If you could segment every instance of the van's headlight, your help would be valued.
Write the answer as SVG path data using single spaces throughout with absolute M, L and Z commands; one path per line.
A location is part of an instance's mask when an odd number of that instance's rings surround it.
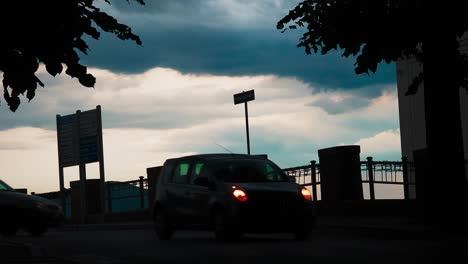
M 232 195 L 238 200 L 242 202 L 246 202 L 248 200 L 248 196 L 247 195 L 244 191 L 240 189 L 236 186 L 233 185 L 231 188 L 232 188 Z
M 304 199 L 310 201 L 312 201 L 312 197 L 311 193 L 307 188 L 303 187 L 301 190 L 301 194 Z

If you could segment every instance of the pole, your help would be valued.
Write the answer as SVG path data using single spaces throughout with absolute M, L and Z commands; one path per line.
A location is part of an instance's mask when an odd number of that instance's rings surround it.
M 243 103 L 245 104 L 245 112 L 246 124 L 246 128 L 247 144 L 247 152 L 249 156 L 250 154 L 250 146 L 249 131 L 248 114 L 248 109 L 247 102 Z
M 374 180 L 373 169 L 373 158 L 371 157 L 367 157 L 367 167 L 369 179 L 369 186 L 370 196 L 370 200 L 375 200 Z
M 64 214 L 67 209 L 66 206 L 66 196 L 64 184 L 64 170 L 62 166 L 60 164 L 59 166 L 59 185 L 61 205 L 64 212 Z
M 60 137 L 59 133 L 60 129 L 59 127 L 60 121 L 59 121 L 61 116 L 60 115 L 56 115 L 57 135 L 58 154 L 58 158 L 59 162 L 58 161 L 59 167 L 59 185 L 60 195 L 61 205 L 64 212 L 66 211 L 66 200 L 64 182 L 64 170 L 62 164 L 60 152 Z
M 80 224 L 85 224 L 87 220 L 87 202 L 86 181 L 86 164 L 81 161 L 81 157 L 82 156 L 78 155 L 79 165 L 79 175 L 80 181 L 79 179 L 80 185 Z M 76 127 L 78 143 L 77 145 L 79 149 L 80 139 L 80 125 L 81 111 L 77 109 L 76 114 Z M 76 152 L 79 153 L 79 150 Z
M 313 193 L 312 193 L 314 202 L 315 201 L 317 201 L 317 186 L 316 169 L 316 162 L 317 161 L 313 160 L 309 163 L 311 163 L 311 173 L 312 189 Z
M 85 224 L 87 219 L 87 205 L 86 184 L 86 166 L 84 163 L 80 163 L 79 166 L 80 186 L 80 224 Z
M 106 213 L 105 202 L 105 170 L 104 163 L 103 144 L 102 125 L 102 121 L 101 106 L 99 105 L 96 107 L 97 111 L 97 142 L 99 167 L 100 179 L 100 209 L 101 207 L 100 213 L 104 214 Z
M 409 200 L 409 181 L 408 174 L 409 176 L 408 166 L 408 162 L 407 157 L 402 157 L 402 167 L 403 175 L 404 193 L 404 198 L 405 200 Z
M 140 205 L 141 209 L 144 209 L 145 205 L 144 200 L 145 200 L 144 193 L 144 178 L 143 176 L 139 176 L 139 180 L 140 196 Z

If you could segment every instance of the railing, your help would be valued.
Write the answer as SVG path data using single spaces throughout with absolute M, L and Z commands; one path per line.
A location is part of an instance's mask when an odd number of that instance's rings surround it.
M 404 191 L 404 195 L 405 199 L 409 199 L 409 188 L 410 182 L 408 169 L 413 164 L 408 164 L 407 159 L 403 157 L 402 161 L 373 161 L 373 157 L 367 157 L 367 161 L 361 161 L 361 167 L 362 183 L 369 183 L 369 189 L 370 199 L 373 200 L 375 199 L 375 193 L 374 184 L 390 184 L 403 185 Z
M 386 161 L 374 161 L 370 160 L 361 162 L 361 169 L 363 178 L 363 182 L 370 182 L 382 184 L 399 184 L 404 185 L 403 174 L 403 167 L 402 162 Z
M 127 181 L 123 182 L 106 182 L 106 199 L 107 209 L 109 213 L 116 212 L 122 212 L 134 210 L 143 210 L 149 208 L 148 193 L 148 180 L 141 175 L 138 180 Z
M 313 199 L 314 201 L 318 200 L 317 189 L 317 185 L 320 184 L 320 165 L 315 163 L 317 162 L 312 160 L 310 165 L 301 166 L 282 169 L 286 174 L 291 177 L 295 177 L 296 183 L 297 183 L 303 186 L 312 186 L 312 191 Z
M 288 176 L 295 177 L 296 179 L 296 183 L 297 183 L 304 186 L 308 186 L 312 185 L 312 165 L 304 165 L 306 166 L 302 166 L 287 168 L 283 169 L 283 170 Z M 317 165 L 316 163 L 315 168 L 316 179 L 317 184 L 320 184 L 320 171 L 318 163 Z
M 372 157 L 368 157 L 365 161 L 360 161 L 362 183 L 369 184 L 370 200 L 375 199 L 375 195 L 374 184 L 386 184 L 403 185 L 404 191 L 404 198 L 409 200 L 409 186 L 415 184 L 415 167 L 413 162 L 408 162 L 405 157 L 400 161 L 373 161 Z M 138 178 L 140 179 L 122 182 L 106 182 L 106 200 L 107 212 L 114 213 L 144 210 L 148 209 L 150 205 L 149 197 L 148 180 L 141 176 Z M 311 161 L 309 165 L 300 166 L 282 169 L 286 174 L 295 178 L 296 182 L 301 185 L 312 189 L 313 200 L 318 200 L 317 185 L 321 184 L 320 164 L 315 161 Z M 39 194 L 34 194 L 55 201 L 63 206 L 67 217 L 71 216 L 71 200 L 70 189 L 66 189 L 64 193 L 65 195 L 65 203 L 62 203 L 60 192 L 55 192 Z M 468 160 L 465 161 L 467 176 L 468 174 Z
M 409 177 L 411 172 L 414 176 L 414 164 L 409 162 L 404 158 L 400 161 L 373 161 L 373 157 L 368 157 L 366 161 L 360 161 L 362 183 L 369 184 L 369 193 L 371 201 L 375 199 L 375 193 L 374 184 L 390 184 L 403 185 L 405 199 L 409 199 L 409 185 L 414 184 L 414 177 Z M 297 183 L 303 186 L 312 186 L 313 199 L 317 201 L 317 187 L 320 183 L 320 165 L 315 162 L 317 161 L 311 161 L 311 165 L 300 166 L 282 169 L 289 176 L 295 177 Z M 467 169 L 468 167 L 468 161 L 467 163 Z

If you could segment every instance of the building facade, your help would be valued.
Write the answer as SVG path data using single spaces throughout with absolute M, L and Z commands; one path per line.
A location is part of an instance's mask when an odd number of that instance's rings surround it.
M 399 110 L 401 145 L 402 156 L 407 157 L 409 162 L 414 162 L 413 150 L 421 149 L 426 147 L 425 123 L 424 100 L 424 85 L 419 86 L 417 94 L 405 96 L 406 91 L 414 78 L 422 69 L 415 59 L 406 59 L 397 62 L 397 79 Z M 463 142 L 464 146 L 465 160 L 468 160 L 468 92 L 464 89 L 460 89 L 460 103 L 462 123 Z M 468 54 L 468 33 L 465 34 L 460 41 L 460 49 L 463 53 Z M 416 195 L 415 185 L 410 185 L 409 192 L 410 198 L 414 199 Z M 414 183 L 415 179 L 414 170 L 409 170 L 409 181 Z

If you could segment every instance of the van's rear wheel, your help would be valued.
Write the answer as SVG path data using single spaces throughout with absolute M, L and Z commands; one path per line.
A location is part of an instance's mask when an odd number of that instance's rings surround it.
M 27 231 L 33 236 L 41 236 L 47 232 L 48 228 L 46 224 L 44 223 L 33 223 L 35 224 L 30 224 L 30 226 L 28 226 Z
M 18 231 L 19 229 L 18 220 L 14 217 L 8 215 L 14 215 L 13 213 L 7 212 L 3 219 L 0 219 L 0 233 L 2 236 L 9 237 L 14 236 Z
M 157 237 L 161 240 L 170 240 L 173 234 L 173 230 L 170 225 L 169 219 L 166 210 L 160 209 L 156 212 L 156 214 L 154 218 L 154 227 Z
M 8 224 L 10 225 L 5 225 L 1 227 L 0 228 L 0 233 L 2 236 L 9 237 L 13 236 L 17 233 L 19 229 L 18 225 L 17 225 L 13 223 Z

